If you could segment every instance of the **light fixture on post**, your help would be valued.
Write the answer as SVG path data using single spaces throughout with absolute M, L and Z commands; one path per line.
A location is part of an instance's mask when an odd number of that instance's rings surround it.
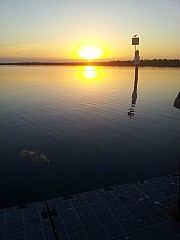
M 138 46 L 139 44 L 139 37 L 136 35 L 135 34 L 132 38 L 132 45 L 134 45 L 135 47 L 135 52 L 134 61 L 134 65 L 137 66 L 141 63 L 140 62 L 139 50 L 136 49 L 137 44 Z

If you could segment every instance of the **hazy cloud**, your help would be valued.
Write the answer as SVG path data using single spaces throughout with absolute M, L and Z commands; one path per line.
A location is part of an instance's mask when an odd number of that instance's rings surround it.
M 32 44 L 24 44 L 14 45 L 2 47 L 0 48 L 0 52 L 4 53 L 5 52 L 11 52 L 22 51 L 32 49 L 40 46 L 40 45 L 39 43 L 36 43 Z

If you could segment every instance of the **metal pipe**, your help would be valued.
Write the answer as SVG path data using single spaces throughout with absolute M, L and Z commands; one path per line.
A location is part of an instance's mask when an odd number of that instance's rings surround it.
M 48 215 L 48 219 L 49 217 L 50 222 L 53 232 L 55 240 L 59 240 L 58 237 L 56 230 L 55 225 L 52 218 L 52 214 L 49 208 L 47 201 L 45 199 L 45 204 L 47 209 Z

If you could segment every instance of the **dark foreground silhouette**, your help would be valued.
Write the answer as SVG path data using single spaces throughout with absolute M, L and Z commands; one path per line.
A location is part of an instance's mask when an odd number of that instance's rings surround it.
M 179 93 L 175 99 L 174 102 L 174 107 L 178 108 L 179 110 L 180 108 L 180 91 Z

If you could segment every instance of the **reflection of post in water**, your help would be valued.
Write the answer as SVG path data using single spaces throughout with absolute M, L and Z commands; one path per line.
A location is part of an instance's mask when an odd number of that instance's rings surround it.
M 128 115 L 131 119 L 132 115 L 133 117 L 135 113 L 135 107 L 137 98 L 137 94 L 138 78 L 138 66 L 135 66 L 135 74 L 134 87 L 132 95 L 131 106 L 128 112 Z
M 138 77 L 138 70 L 140 62 L 139 50 L 136 50 L 136 45 L 139 45 L 139 39 L 136 34 L 132 39 L 132 45 L 135 45 L 135 55 L 134 60 L 135 70 L 135 74 L 134 87 L 132 95 L 131 106 L 128 112 L 128 115 L 131 119 L 132 115 L 133 117 L 135 113 L 135 108 L 137 97 L 137 93 Z

